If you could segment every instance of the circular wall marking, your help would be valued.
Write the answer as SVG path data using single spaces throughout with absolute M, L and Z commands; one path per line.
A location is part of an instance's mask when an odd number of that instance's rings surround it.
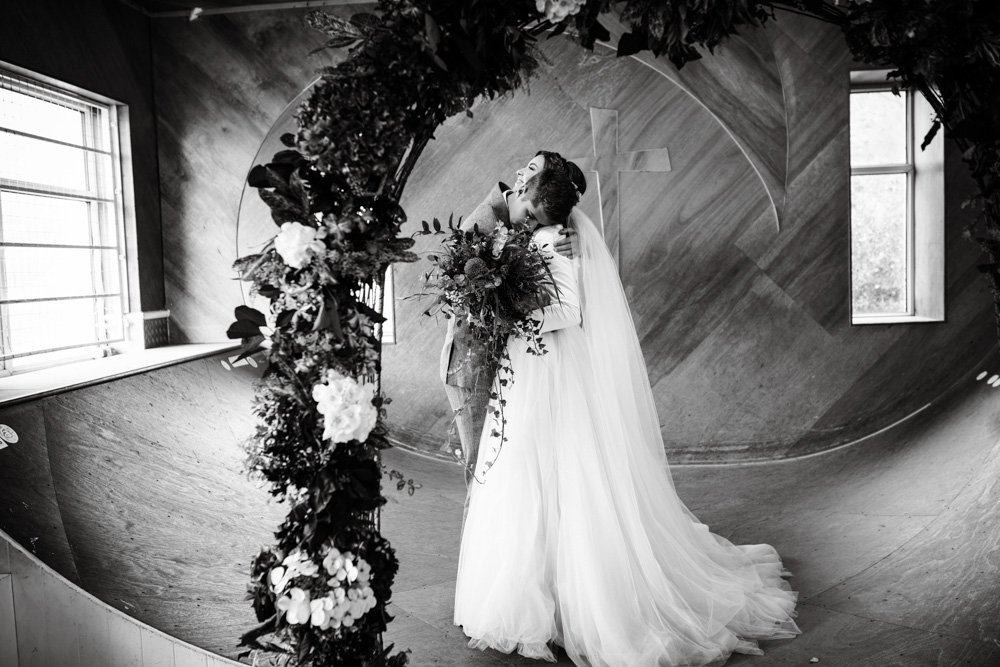
M 0 439 L 8 443 L 13 444 L 18 443 L 19 437 L 15 430 L 6 424 L 0 424 Z

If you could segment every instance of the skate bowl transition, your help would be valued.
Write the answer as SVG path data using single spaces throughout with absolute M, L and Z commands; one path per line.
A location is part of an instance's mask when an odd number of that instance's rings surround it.
M 1000 494 L 1000 392 L 987 383 L 1000 361 L 993 355 L 911 417 L 851 444 L 809 456 L 763 463 L 673 466 L 679 495 L 712 530 L 739 543 L 766 542 L 776 546 L 795 575 L 792 584 L 800 593 L 802 638 L 767 645 L 763 664 L 786 664 L 816 656 L 835 664 L 995 664 L 1000 658 L 1000 561 L 1000 522 L 995 511 Z M 0 527 L 14 543 L 8 552 L 37 559 L 62 580 L 154 630 L 217 655 L 236 657 L 238 636 L 256 623 L 243 595 L 250 560 L 285 514 L 262 485 L 243 473 L 241 443 L 253 432 L 252 381 L 259 371 L 246 367 L 226 370 L 219 354 L 33 400 L 0 406 L 0 422 L 18 434 L 0 452 Z M 385 452 L 384 463 L 423 485 L 413 496 L 390 489 L 381 525 L 401 558 L 387 640 L 412 649 L 413 664 L 515 664 L 517 657 L 468 650 L 450 617 L 465 487 L 460 467 L 401 447 Z M 39 629 L 18 623 L 18 640 L 39 642 Z M 69 625 L 79 638 L 87 634 L 86 620 L 71 615 Z M 197 653 L 195 664 L 211 659 Z

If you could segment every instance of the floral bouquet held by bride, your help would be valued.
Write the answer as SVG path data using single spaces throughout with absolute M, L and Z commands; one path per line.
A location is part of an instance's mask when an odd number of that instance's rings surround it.
M 473 370 L 495 379 L 490 395 L 501 431 L 491 434 L 504 440 L 503 389 L 514 381 L 507 345 L 512 338 L 524 339 L 531 354 L 544 354 L 546 350 L 540 331 L 541 322 L 531 317 L 532 312 L 546 305 L 558 295 L 544 252 L 532 240 L 532 230 L 526 223 L 512 222 L 507 226 L 499 225 L 490 233 L 482 233 L 477 225 L 467 232 L 448 219 L 450 234 L 442 243 L 442 252 L 427 256 L 434 267 L 423 276 L 425 285 L 432 291 L 414 295 L 415 297 L 436 296 L 436 300 L 423 314 L 429 316 L 441 313 L 447 318 L 462 318 L 472 337 L 483 350 L 481 368 Z M 416 234 L 447 234 L 435 218 L 432 232 L 427 222 L 423 222 L 423 231 Z M 471 348 L 463 364 L 472 363 Z

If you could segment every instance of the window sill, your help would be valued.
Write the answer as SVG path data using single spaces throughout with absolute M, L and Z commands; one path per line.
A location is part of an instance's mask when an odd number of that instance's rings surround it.
M 851 325 L 892 324 L 907 324 L 937 322 L 943 322 L 945 318 L 915 315 L 888 315 L 884 316 L 857 316 L 852 318 Z
M 135 351 L 100 359 L 88 360 L 0 378 L 0 406 L 28 401 L 148 371 L 182 362 L 215 355 L 226 351 L 239 349 L 239 343 L 210 343 L 167 346 Z

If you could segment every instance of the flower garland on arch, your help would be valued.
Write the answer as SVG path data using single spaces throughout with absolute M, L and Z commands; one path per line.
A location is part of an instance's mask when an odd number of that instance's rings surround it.
M 244 340 L 243 357 L 266 348 L 267 366 L 255 392 L 256 435 L 248 445 L 248 468 L 270 484 L 270 492 L 290 507 L 272 545 L 253 558 L 248 597 L 261 624 L 241 637 L 241 645 L 276 655 L 284 664 L 394 666 L 407 664 L 407 654 L 381 645 L 398 562 L 375 517 L 382 504 L 380 451 L 389 447 L 385 423 L 387 397 L 381 393 L 381 286 L 388 265 L 416 261 L 412 239 L 399 236 L 406 217 L 398 202 L 409 174 L 432 133 L 448 117 L 471 108 L 478 96 L 496 97 L 518 88 L 538 66 L 535 39 L 568 31 L 586 48 L 611 36 L 598 17 L 614 5 L 631 29 L 618 41 L 619 56 L 645 49 L 668 56 L 678 67 L 702 56 L 693 46 L 713 48 L 743 25 L 762 25 L 777 8 L 793 9 L 843 24 L 845 13 L 820 0 L 742 0 L 715 4 L 684 0 L 410 0 L 380 0 L 378 14 L 359 13 L 347 19 L 315 11 L 308 23 L 328 36 L 328 48 L 347 49 L 345 60 L 326 69 L 296 116 L 298 131 L 281 137 L 285 149 L 251 170 L 248 180 L 268 207 L 279 231 L 261 252 L 238 259 L 233 267 L 269 305 L 267 314 L 240 305 L 228 336 Z M 981 141 L 970 154 L 979 164 L 991 224 L 1000 228 L 1000 179 L 986 179 L 998 151 Z M 863 0 L 845 2 L 858 31 L 865 29 Z M 982 49 L 985 59 L 997 50 Z

